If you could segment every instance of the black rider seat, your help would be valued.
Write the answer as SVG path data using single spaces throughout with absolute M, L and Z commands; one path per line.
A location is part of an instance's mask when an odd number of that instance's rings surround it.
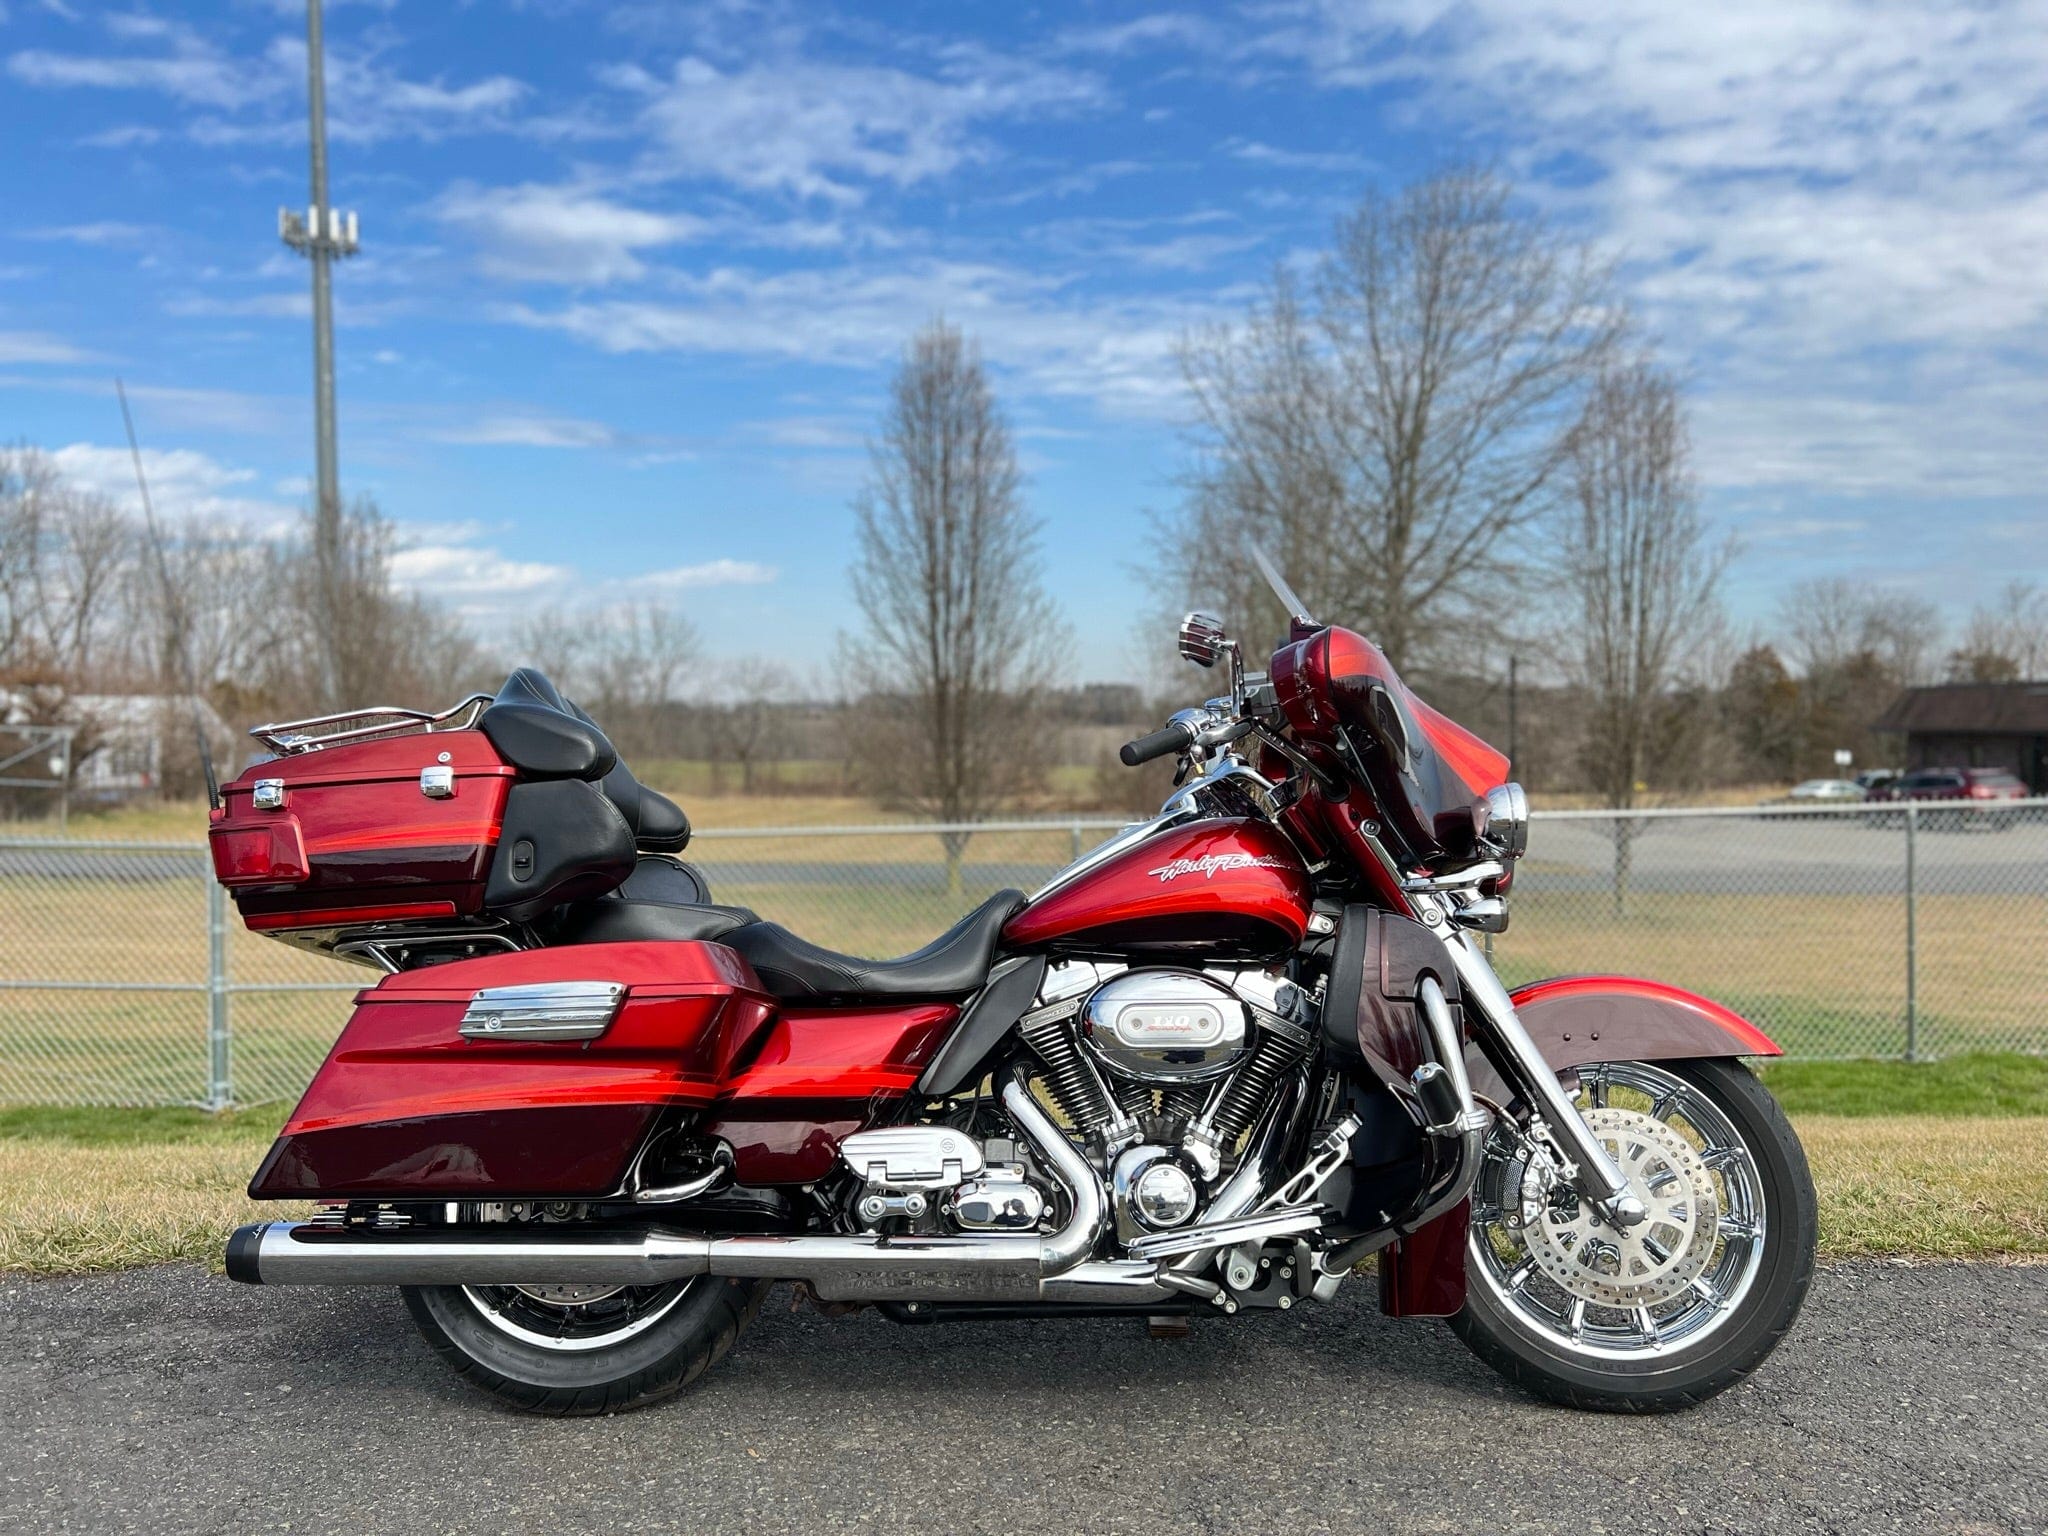
M 694 866 L 669 856 L 642 854 L 632 874 L 611 894 L 568 904 L 556 920 L 551 942 L 562 944 L 658 941 L 720 941 L 733 930 L 759 922 L 758 914 L 744 907 L 713 904 L 704 878 Z
M 1005 890 L 995 894 L 938 938 L 917 951 L 894 960 L 873 960 L 834 952 L 797 937 L 778 924 L 759 921 L 733 930 L 717 939 L 745 957 L 769 992 L 785 1002 L 888 1000 L 959 1000 L 984 986 L 1003 927 L 1027 900 L 1021 891 Z

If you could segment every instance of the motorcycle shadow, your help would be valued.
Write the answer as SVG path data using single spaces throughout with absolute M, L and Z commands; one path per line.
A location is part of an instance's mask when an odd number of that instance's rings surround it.
M 1350 1394 L 1410 1396 L 1420 1383 L 1457 1395 L 1499 1396 L 1495 1380 L 1444 1327 L 1384 1317 L 1367 1282 L 1324 1304 L 1229 1317 L 1195 1315 L 1186 1337 L 1153 1338 L 1143 1317 L 1083 1317 L 897 1325 L 870 1310 L 837 1319 L 790 1308 L 790 1292 L 778 1286 L 753 1329 L 702 1386 L 795 1395 L 814 1402 L 822 1395 L 853 1404 L 885 1373 L 892 1388 L 978 1402 L 992 1394 L 1054 1406 L 1090 1389 L 1111 1393 L 1153 1388 L 1234 1394 L 1245 1382 L 1283 1374 L 1312 1392 L 1320 1378 Z

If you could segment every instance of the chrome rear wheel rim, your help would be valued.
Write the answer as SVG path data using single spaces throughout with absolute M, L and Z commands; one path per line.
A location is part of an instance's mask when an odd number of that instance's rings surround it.
M 464 1286 L 460 1288 L 483 1321 L 495 1330 L 524 1343 L 556 1353 L 581 1353 L 615 1346 L 648 1330 L 676 1308 L 693 1282 L 689 1278 L 654 1287 L 588 1285 Z
M 1521 1191 L 1531 1152 L 1518 1128 L 1499 1121 L 1489 1139 L 1474 1190 L 1468 1245 L 1471 1276 L 1519 1327 L 1566 1354 L 1611 1362 L 1647 1362 L 1700 1343 L 1738 1316 L 1762 1269 L 1768 1216 L 1758 1158 L 1724 1110 L 1694 1082 L 1648 1062 L 1598 1064 L 1581 1068 L 1579 1102 L 1600 1139 L 1630 1178 L 1631 1190 L 1657 1214 L 1640 1235 L 1608 1230 L 1565 1191 L 1532 1234 L 1521 1225 Z

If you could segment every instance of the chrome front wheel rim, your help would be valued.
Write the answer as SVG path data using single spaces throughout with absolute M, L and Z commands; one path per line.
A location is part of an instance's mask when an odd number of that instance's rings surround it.
M 1471 1275 L 1517 1325 L 1560 1352 L 1611 1362 L 1644 1362 L 1702 1342 L 1738 1315 L 1762 1268 L 1768 1215 L 1757 1156 L 1724 1110 L 1698 1084 L 1654 1064 L 1633 1062 L 1581 1067 L 1579 1105 L 1653 1216 L 1639 1234 L 1613 1229 L 1562 1189 L 1530 1225 L 1521 1201 L 1533 1151 L 1518 1127 L 1497 1120 L 1475 1184 L 1468 1245 Z

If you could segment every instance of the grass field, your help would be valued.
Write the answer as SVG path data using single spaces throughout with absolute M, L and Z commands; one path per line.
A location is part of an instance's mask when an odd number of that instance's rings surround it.
M 1766 1079 L 1791 1111 L 1810 1156 L 1821 1201 L 1823 1253 L 1829 1257 L 1889 1255 L 1911 1258 L 2048 1262 L 2048 1064 L 2033 1058 L 1986 1056 L 1918 1066 L 1882 1063 L 1785 1064 L 1765 1070 Z M 193 1262 L 217 1267 L 224 1233 L 243 1221 L 296 1214 L 300 1208 L 248 1201 L 241 1192 L 283 1117 L 276 1111 L 216 1117 L 189 1110 L 119 1110 L 0 1109 L 0 1272 L 40 1275 L 95 1272 L 161 1262 Z

